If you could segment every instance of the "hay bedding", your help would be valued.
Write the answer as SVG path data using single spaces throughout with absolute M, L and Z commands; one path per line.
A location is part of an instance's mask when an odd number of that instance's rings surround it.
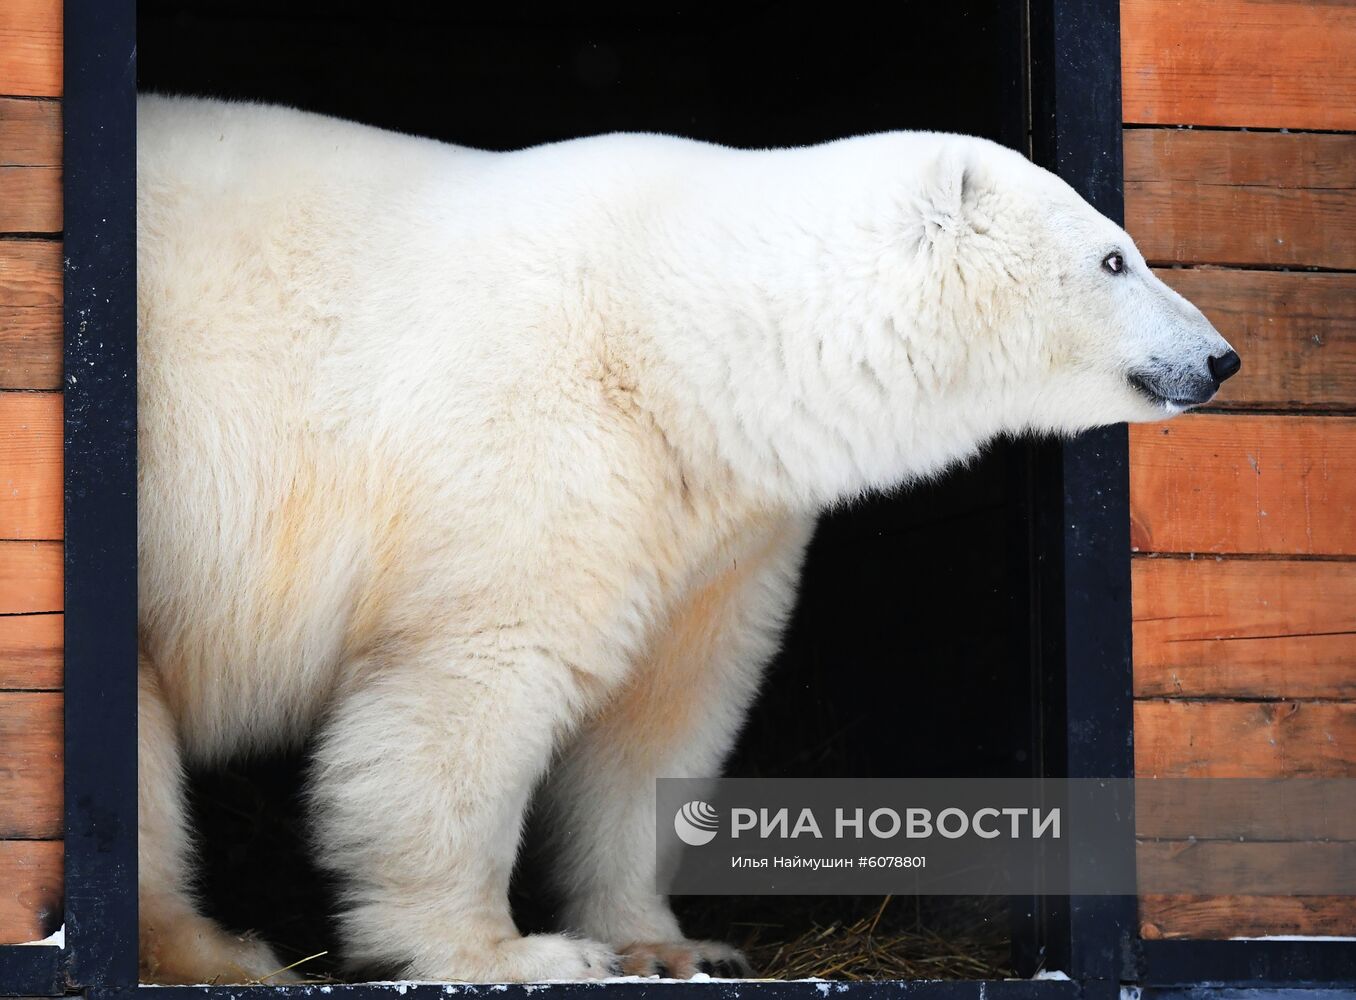
M 846 981 L 968 979 L 998 979 L 1010 977 L 1005 914 L 986 904 L 991 901 L 961 898 L 941 903 L 887 897 L 856 918 L 841 915 L 855 908 L 833 897 L 790 906 L 778 922 L 732 920 L 729 939 L 738 941 L 760 978 L 776 980 L 817 979 Z M 326 952 L 301 959 L 288 967 L 312 983 L 338 982 L 325 967 Z M 946 929 L 946 934 L 920 924 L 925 910 Z
M 761 978 L 785 980 L 811 978 L 847 981 L 911 979 L 999 979 L 1013 976 L 1009 963 L 1010 937 L 1005 900 L 970 897 L 758 897 L 700 901 L 704 907 L 693 907 L 694 900 L 675 901 L 695 934 L 713 935 L 740 946 Z M 730 916 L 724 929 L 709 921 L 720 908 Z

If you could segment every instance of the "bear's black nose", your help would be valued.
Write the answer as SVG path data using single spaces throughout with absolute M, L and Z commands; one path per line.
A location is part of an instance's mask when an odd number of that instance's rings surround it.
M 1217 382 L 1222 383 L 1237 373 L 1241 367 L 1241 360 L 1236 351 L 1230 350 L 1218 357 L 1210 357 L 1208 361 L 1208 368 Z

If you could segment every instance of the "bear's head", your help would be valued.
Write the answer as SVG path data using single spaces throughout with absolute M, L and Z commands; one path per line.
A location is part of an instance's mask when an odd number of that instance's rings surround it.
M 925 252 L 953 300 L 947 314 L 985 317 L 984 328 L 958 334 L 998 339 L 970 355 L 973 362 L 992 365 L 991 391 L 1002 394 L 1012 420 L 1029 430 L 1069 433 L 1105 423 L 1161 420 L 1208 401 L 1241 366 L 1238 355 L 1198 309 L 1167 285 L 1151 269 L 1127 233 L 1088 204 L 1068 184 L 1014 152 L 983 140 L 948 137 L 932 165 L 920 236 Z

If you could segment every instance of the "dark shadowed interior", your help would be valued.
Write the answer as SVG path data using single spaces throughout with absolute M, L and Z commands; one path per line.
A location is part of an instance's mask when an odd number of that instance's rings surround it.
M 457 4 L 140 0 L 138 61 L 141 90 L 268 100 L 467 145 L 503 149 L 607 131 L 660 131 L 739 146 L 797 145 L 879 130 L 924 128 L 979 134 L 1024 149 L 1028 138 L 1022 4 L 1001 0 L 797 6 L 756 2 L 707 14 L 690 5 L 595 3 L 476 7 Z M 1027 776 L 1037 765 L 1039 678 L 1033 676 L 1029 518 L 1033 445 L 999 442 L 969 466 L 939 480 L 859 503 L 824 517 L 809 556 L 798 611 L 729 769 L 738 776 Z M 231 927 L 258 927 L 289 961 L 337 947 L 326 914 L 332 894 L 305 859 L 303 821 L 297 802 L 303 756 L 240 763 L 221 773 L 195 775 L 193 788 L 205 862 L 202 886 L 210 909 Z M 893 900 L 881 914 L 880 937 L 890 928 L 923 961 L 930 954 L 965 953 L 982 964 L 918 964 L 932 978 L 998 976 L 1010 969 L 1009 946 L 1023 944 L 1007 899 Z M 880 899 L 679 899 L 689 933 L 751 945 L 755 963 L 776 974 L 775 949 L 817 927 L 846 927 L 881 910 Z M 518 913 L 525 928 L 548 922 L 552 904 L 539 892 L 529 859 L 517 880 Z M 337 950 L 303 967 L 316 975 L 335 974 Z

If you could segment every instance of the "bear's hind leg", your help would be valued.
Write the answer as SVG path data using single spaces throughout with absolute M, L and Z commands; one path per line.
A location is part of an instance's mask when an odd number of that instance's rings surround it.
M 296 981 L 294 976 L 276 973 L 283 965 L 266 944 L 251 937 L 232 935 L 199 912 L 189 890 L 191 845 L 184 798 L 182 761 L 175 725 L 151 661 L 142 653 L 138 669 L 138 791 L 139 939 L 140 977 L 143 982 L 162 984 L 243 984 L 265 980 L 272 984 Z

